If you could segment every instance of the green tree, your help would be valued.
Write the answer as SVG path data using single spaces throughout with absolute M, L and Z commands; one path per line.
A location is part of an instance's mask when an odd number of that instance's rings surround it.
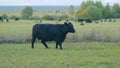
M 86 18 L 87 17 L 87 13 L 84 11 L 77 11 L 75 17 L 75 19 L 82 18 Z
M 107 3 L 107 5 L 103 8 L 103 12 L 104 18 L 107 18 L 105 19 L 110 18 L 111 18 L 111 9 L 109 3 Z
M 103 8 L 103 5 L 101 1 L 97 1 L 95 4 L 96 7 L 97 5 L 97 8 Z
M 101 14 L 101 10 L 97 8 L 97 6 L 90 5 L 92 6 L 88 6 L 86 10 L 87 16 L 87 18 L 89 18 L 93 20 L 97 20 L 101 19 L 102 15 Z
M 86 9 L 86 3 L 83 1 L 80 6 L 80 9 L 78 10 L 83 11 Z
M 65 20 L 70 17 L 66 14 L 64 14 L 60 16 L 59 19 L 64 20 Z
M 117 3 L 112 6 L 108 5 L 110 4 L 108 2 L 107 5 L 103 6 L 102 2 L 100 0 L 95 2 L 92 0 L 88 0 L 85 2 L 84 0 L 81 4 L 80 9 L 76 12 L 75 17 L 76 19 L 80 17 L 81 18 L 89 18 L 93 20 L 98 20 L 103 18 L 107 19 L 112 18 L 120 18 L 120 5 Z
M 118 3 L 117 3 L 113 5 L 112 10 L 112 17 L 115 18 L 119 18 L 120 16 L 120 7 Z
M 81 18 L 89 18 L 94 20 L 97 19 L 101 18 L 102 17 L 97 15 L 100 15 L 100 11 L 101 10 L 97 9 L 96 4 L 92 1 L 88 0 L 90 1 L 85 2 L 83 1 L 81 5 L 79 10 L 77 11 L 75 15 L 76 19 L 80 17 Z
M 86 2 L 83 1 L 80 6 L 79 10 L 75 13 L 75 17 L 76 21 L 78 18 L 82 18 L 87 17 L 84 15 L 86 15 L 85 11 L 86 7 Z
M 5 19 L 7 19 L 9 17 L 5 14 L 4 14 L 1 16 Z
M 104 7 L 101 1 L 97 1 L 95 4 L 95 5 L 97 8 L 98 15 L 100 15 L 99 18 L 99 19 L 103 18 L 103 9 Z
M 24 10 L 23 8 L 22 14 L 23 15 L 21 15 L 23 19 L 28 19 L 33 15 L 33 11 L 31 6 L 26 6 Z
M 75 10 L 73 5 L 70 5 L 69 9 L 68 10 L 68 11 L 70 15 L 71 16 L 69 16 L 72 20 L 74 17 Z
M 86 8 L 90 5 L 94 5 L 94 2 L 89 0 L 90 1 L 85 2 L 83 1 L 80 7 L 80 11 L 82 11 L 86 10 Z

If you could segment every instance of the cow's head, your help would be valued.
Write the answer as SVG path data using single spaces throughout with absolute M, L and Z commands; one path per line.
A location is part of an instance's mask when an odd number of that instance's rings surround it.
M 70 22 L 66 23 L 68 22 L 64 22 L 65 26 L 67 27 L 67 31 L 71 33 L 75 33 L 75 30 L 72 23 Z

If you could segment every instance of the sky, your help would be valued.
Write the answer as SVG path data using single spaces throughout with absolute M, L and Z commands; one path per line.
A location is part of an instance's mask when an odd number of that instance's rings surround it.
M 0 0 L 0 6 L 26 6 L 26 5 L 30 5 L 30 6 L 70 6 L 70 5 L 74 5 L 74 6 L 80 6 L 81 3 L 82 3 L 83 1 L 87 1 L 87 0 Z M 120 0 L 101 0 L 101 1 L 105 6 L 108 2 L 110 5 L 113 5 L 114 3 L 119 3 L 120 4 Z M 93 0 L 93 1 L 98 1 L 98 0 Z M 100 1 L 100 0 L 99 0 Z

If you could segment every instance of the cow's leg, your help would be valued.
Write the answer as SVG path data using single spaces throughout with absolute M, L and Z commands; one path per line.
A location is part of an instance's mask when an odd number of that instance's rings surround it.
M 36 39 L 36 37 L 32 37 L 32 48 L 34 48 L 34 44 Z
M 56 49 L 57 49 L 59 44 L 56 42 Z
M 58 48 L 58 44 L 61 50 L 64 49 L 62 47 L 62 43 L 59 41 L 57 41 L 56 44 L 56 49 Z
M 59 46 L 62 51 L 63 47 L 62 49 L 62 43 L 59 43 Z
M 45 41 L 41 40 L 41 43 L 47 48 L 48 48 L 47 43 L 46 45 Z

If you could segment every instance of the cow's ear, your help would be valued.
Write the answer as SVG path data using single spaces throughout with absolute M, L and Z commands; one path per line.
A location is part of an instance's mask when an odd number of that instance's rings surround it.
M 67 25 L 67 22 L 64 22 L 65 25 Z

